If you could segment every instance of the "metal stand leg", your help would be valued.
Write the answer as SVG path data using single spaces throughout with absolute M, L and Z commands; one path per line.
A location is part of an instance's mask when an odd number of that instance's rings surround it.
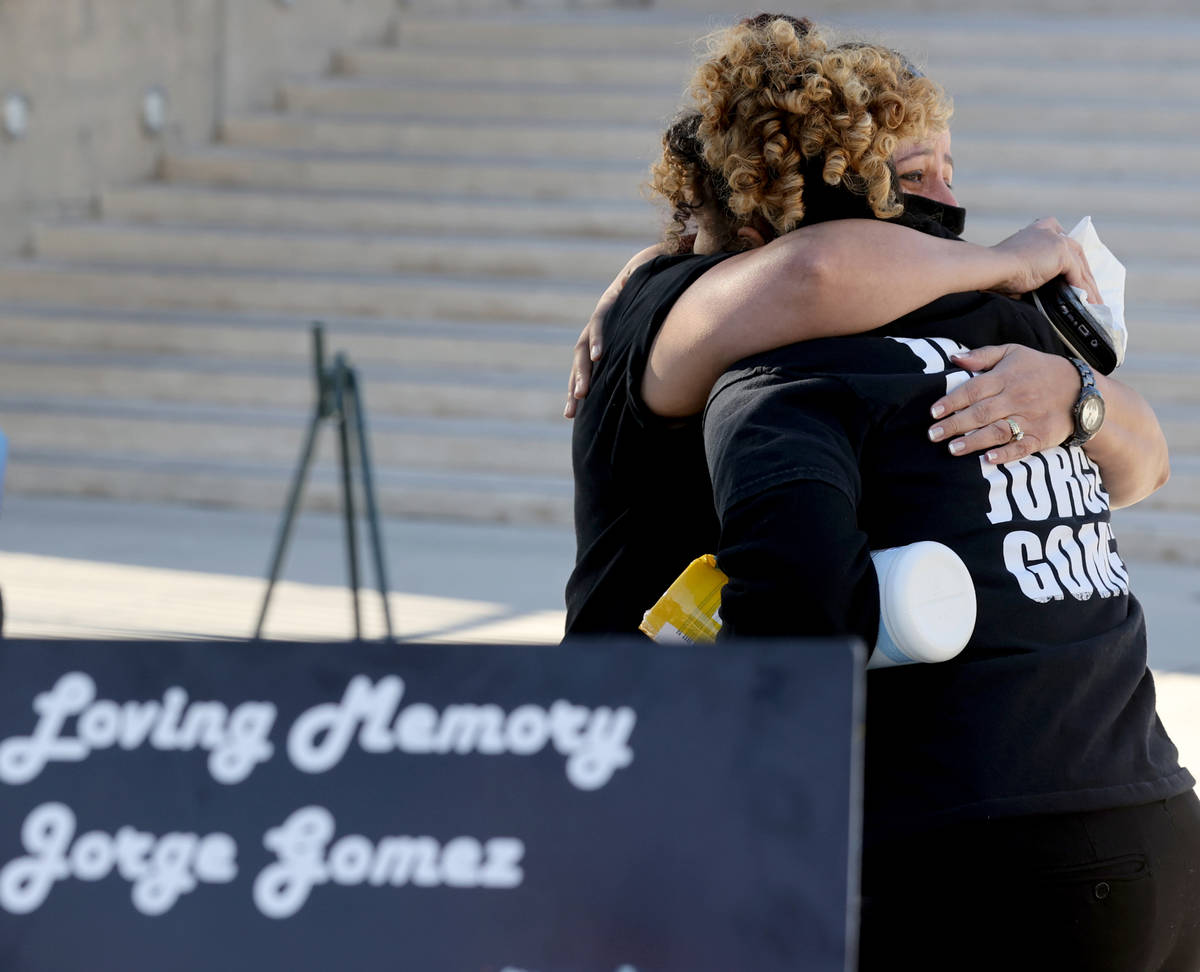
M 368 441 L 365 426 L 365 412 L 356 375 L 353 371 L 349 374 L 350 382 L 347 404 L 354 418 L 361 470 L 362 483 L 377 583 L 381 599 L 387 636 L 389 640 L 394 638 L 388 596 L 389 585 L 387 578 L 379 517 L 372 478 Z
M 337 418 L 342 503 L 348 568 L 356 639 L 362 637 L 359 592 L 360 584 L 353 476 L 354 467 L 358 466 L 362 479 L 373 556 L 388 638 L 393 638 L 383 546 L 372 478 L 364 412 L 356 373 L 343 354 L 337 354 L 333 367 L 327 370 L 324 365 L 324 336 L 321 324 L 313 324 L 313 339 L 317 403 L 307 431 L 299 462 L 293 478 L 270 568 L 268 583 L 253 637 L 260 638 L 273 589 L 278 578 L 297 514 L 304 484 L 311 466 L 317 432 L 322 418 Z
M 302 491 L 311 463 L 317 431 L 321 417 L 319 406 L 311 418 L 299 461 L 292 482 L 269 571 L 268 585 L 263 598 L 254 633 L 254 639 L 260 638 L 272 593 L 280 572 L 296 516 Z
M 357 538 L 352 474 L 353 448 L 347 416 L 349 394 L 348 369 L 343 356 L 339 354 L 335 360 L 334 371 L 334 393 L 337 421 L 345 539 L 356 638 L 361 639 L 361 616 L 359 600 L 359 584 Z

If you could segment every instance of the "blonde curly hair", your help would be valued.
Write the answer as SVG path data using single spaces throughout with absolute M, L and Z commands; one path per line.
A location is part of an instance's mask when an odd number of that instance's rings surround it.
M 810 22 L 782 15 L 763 14 L 708 36 L 708 57 L 693 75 L 689 91 L 699 119 L 695 129 L 705 165 L 715 176 L 716 191 L 735 228 L 761 218 L 779 235 L 817 217 L 816 200 L 831 189 L 860 197 L 864 214 L 889 219 L 904 211 L 890 160 L 900 140 L 923 137 L 946 127 L 953 107 L 941 87 L 918 72 L 899 53 L 878 45 L 861 43 L 832 46 Z M 677 209 L 688 184 L 677 161 L 666 150 L 651 172 L 651 187 Z

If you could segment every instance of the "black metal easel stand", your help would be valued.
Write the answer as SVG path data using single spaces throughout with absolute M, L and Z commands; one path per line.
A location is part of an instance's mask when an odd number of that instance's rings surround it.
M 314 323 L 312 334 L 317 398 L 289 494 L 270 567 L 268 583 L 253 637 L 260 638 L 273 589 L 280 572 L 298 510 L 303 487 L 311 466 L 317 433 L 322 419 L 334 419 L 337 424 L 345 535 L 356 638 L 361 639 L 361 619 L 359 597 L 358 543 L 355 522 L 353 467 L 357 456 L 378 586 L 382 602 L 387 638 L 394 638 L 387 595 L 388 585 L 366 433 L 364 411 L 356 372 L 342 351 L 336 355 L 330 368 L 325 367 L 323 326 Z

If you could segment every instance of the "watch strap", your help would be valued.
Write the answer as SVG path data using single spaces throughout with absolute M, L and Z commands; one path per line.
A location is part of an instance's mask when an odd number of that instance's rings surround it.
M 1089 389 L 1096 387 L 1095 376 L 1091 366 L 1078 357 L 1069 357 L 1068 359 L 1075 367 L 1080 374 L 1081 382 L 1081 396 Z
M 1096 387 L 1095 376 L 1091 366 L 1078 357 L 1067 357 L 1079 373 L 1081 381 L 1080 393 L 1072 409 L 1072 417 L 1075 427 L 1073 432 L 1062 445 L 1067 446 L 1082 445 L 1092 438 L 1096 430 L 1089 432 L 1083 428 L 1080 419 L 1080 411 L 1085 401 L 1094 396 L 1100 397 L 1100 393 Z

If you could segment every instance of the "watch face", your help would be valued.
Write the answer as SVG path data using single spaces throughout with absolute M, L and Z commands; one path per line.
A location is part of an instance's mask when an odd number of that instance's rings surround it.
M 1088 397 L 1079 410 L 1079 422 L 1083 430 L 1088 434 L 1094 434 L 1100 427 L 1104 418 L 1104 407 L 1103 400 L 1097 394 Z

